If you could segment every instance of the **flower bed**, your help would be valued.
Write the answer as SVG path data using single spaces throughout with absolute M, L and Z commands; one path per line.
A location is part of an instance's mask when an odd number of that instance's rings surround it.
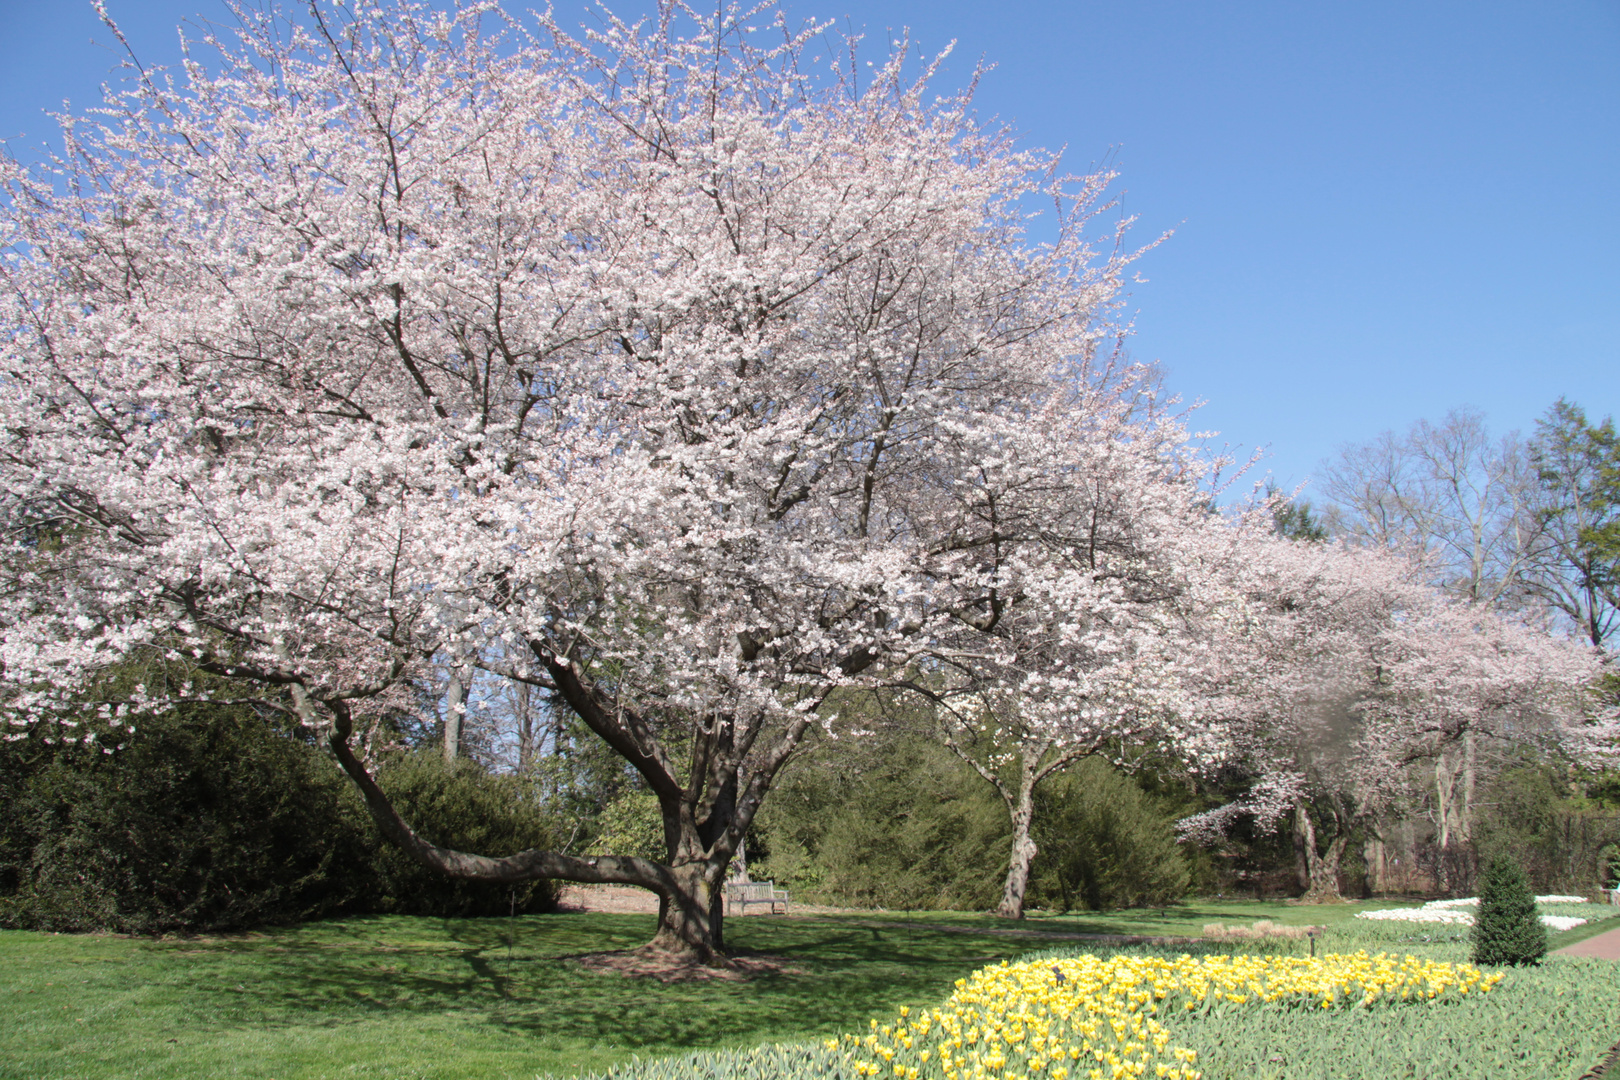
M 1167 1024 L 1179 1015 L 1240 1007 L 1322 1010 L 1372 1007 L 1488 993 L 1502 977 L 1465 965 L 1363 952 L 1314 958 L 1275 956 L 1156 957 L 1120 955 L 1105 960 L 1091 955 L 990 966 L 961 981 L 942 1008 L 912 1012 L 904 1008 L 892 1024 L 873 1022 L 867 1036 L 844 1036 L 854 1053 L 857 1076 L 939 1080 L 1107 1080 L 1135 1076 L 1199 1080 L 1196 1049 L 1174 1045 Z
M 1356 913 L 1356 918 L 1377 921 L 1391 921 L 1472 926 L 1474 922 L 1473 913 L 1459 909 L 1478 906 L 1480 900 L 1476 897 L 1431 901 L 1417 908 L 1393 908 Z M 1544 925 L 1560 932 L 1584 924 L 1589 920 L 1579 916 L 1556 914 L 1543 914 L 1538 917 Z M 1538 904 L 1586 904 L 1586 898 L 1562 895 L 1548 895 L 1535 897 Z

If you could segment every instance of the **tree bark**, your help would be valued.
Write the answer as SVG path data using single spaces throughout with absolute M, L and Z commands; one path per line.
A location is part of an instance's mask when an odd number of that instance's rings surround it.
M 724 953 L 723 892 L 706 867 L 686 865 L 670 869 L 676 887 L 661 895 L 657 932 L 647 948 L 693 960 L 708 966 L 726 966 L 728 962 Z
M 1453 804 L 1454 800 L 1455 777 L 1446 761 L 1445 754 L 1441 753 L 1435 760 L 1435 779 L 1437 826 L 1437 846 L 1443 850 L 1450 846 L 1454 814 Z
M 1305 804 L 1301 802 L 1295 805 L 1296 828 L 1303 843 L 1308 869 L 1308 887 L 1300 901 L 1304 903 L 1336 903 L 1344 901 L 1338 883 L 1339 872 L 1348 839 L 1348 830 L 1341 826 L 1325 851 L 1319 851 L 1314 825 Z
M 1308 891 L 1311 883 L 1310 866 L 1310 858 L 1307 852 L 1308 846 L 1314 846 L 1314 831 L 1307 812 L 1301 805 L 1296 805 L 1295 809 L 1292 833 L 1292 844 L 1294 853 L 1296 880 L 1299 888 L 1303 891 Z
M 1387 852 L 1384 840 L 1376 835 L 1369 835 L 1364 847 L 1364 856 L 1367 872 L 1367 891 L 1369 896 L 1378 896 L 1388 891 Z
M 1446 760 L 1446 755 L 1443 751 L 1436 759 L 1435 770 L 1436 809 L 1437 819 L 1435 873 L 1436 883 L 1442 893 L 1450 894 L 1454 891 L 1449 856 L 1459 821 L 1456 786 L 1457 774 Z
M 1306 903 L 1335 903 L 1344 902 L 1339 886 L 1339 873 L 1348 839 L 1346 835 L 1338 835 L 1331 841 L 1326 851 L 1318 855 L 1312 862 L 1310 870 L 1310 888 L 1302 899 Z
M 447 687 L 443 731 L 443 757 L 446 764 L 453 764 L 459 755 L 467 692 L 466 680 L 467 670 L 456 664 L 451 668 Z
M 1463 787 L 1460 810 L 1457 816 L 1457 830 L 1459 842 L 1470 843 L 1472 839 L 1472 823 L 1477 781 L 1477 736 L 1470 730 L 1464 735 L 1463 746 Z
M 1038 847 L 1030 835 L 1033 812 L 1033 777 L 1026 767 L 1022 772 L 1016 805 L 1012 809 L 1011 819 L 1013 830 L 1013 838 L 1008 870 L 1001 899 L 996 912 L 999 917 L 1022 920 L 1031 864 L 1038 853 Z
M 520 774 L 528 774 L 536 754 L 534 717 L 532 706 L 532 688 L 526 683 L 516 681 L 513 685 L 513 709 L 516 721 L 516 734 L 518 746 L 518 770 Z

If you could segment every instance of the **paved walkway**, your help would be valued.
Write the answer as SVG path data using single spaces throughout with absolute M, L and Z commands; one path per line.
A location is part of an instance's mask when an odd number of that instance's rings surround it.
M 1555 951 L 1559 954 L 1592 957 L 1620 961 L 1620 929 L 1614 929 L 1594 936 L 1570 946 Z

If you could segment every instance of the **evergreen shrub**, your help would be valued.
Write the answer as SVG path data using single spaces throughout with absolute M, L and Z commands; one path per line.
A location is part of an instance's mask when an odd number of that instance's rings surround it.
M 116 750 L 57 741 L 39 731 L 0 747 L 6 784 L 0 795 L 0 817 L 8 823 L 0 847 L 0 925 L 59 931 L 109 931 L 150 934 L 192 930 L 225 930 L 318 917 L 354 905 L 366 887 L 360 872 L 367 855 L 366 835 L 341 813 L 344 782 L 308 743 L 239 706 L 183 705 L 169 713 L 141 718 Z
M 772 879 L 806 901 L 862 908 L 985 910 L 998 902 L 1007 870 L 1012 828 L 1004 801 L 978 773 L 935 740 L 912 732 L 883 729 L 840 748 L 837 758 L 808 760 L 785 771 L 747 839 L 753 877 Z M 1100 758 L 1088 758 L 1049 778 L 1037 789 L 1033 838 L 1040 849 L 1032 866 L 1027 902 L 1029 907 L 1104 910 L 1179 902 L 1191 891 L 1191 865 L 1174 832 L 1174 821 L 1192 810 L 1143 787 L 1143 778 L 1127 775 Z
M 906 910 L 983 910 L 996 902 L 1006 870 L 1010 832 L 1006 807 L 985 782 L 937 741 L 911 734 L 886 732 L 842 746 L 837 758 L 810 759 L 783 775 L 747 840 L 752 876 L 789 887 L 796 899 L 844 906 Z
M 378 768 L 378 782 L 404 818 L 425 839 L 438 845 L 495 857 L 511 855 L 529 848 L 553 846 L 553 831 L 533 787 L 516 775 L 492 774 L 465 758 L 446 765 L 437 746 L 390 756 Z M 370 856 L 367 887 L 360 901 L 368 911 L 444 917 L 482 917 L 548 911 L 555 905 L 555 886 L 547 880 L 510 884 L 459 879 L 422 865 L 380 837 L 352 787 L 345 787 L 356 821 L 363 821 Z
M 1491 861 L 1483 879 L 1473 933 L 1473 962 L 1478 965 L 1538 964 L 1548 951 L 1546 928 L 1539 920 L 1534 896 L 1527 876 L 1516 861 L 1499 855 Z
M 1133 779 L 1100 758 L 1085 758 L 1061 773 L 1048 778 L 1036 793 L 1036 815 L 1032 834 L 1040 849 L 1033 865 L 1028 901 L 1029 905 L 1062 910 L 1110 910 L 1177 903 L 1188 894 L 1191 879 L 1189 865 L 1174 832 L 1175 814 L 1147 792 Z
M 661 811 L 656 794 L 643 788 L 628 787 L 607 801 L 597 816 L 595 834 L 587 849 L 588 854 L 601 856 L 608 855 L 633 856 L 657 862 L 665 861 L 668 854 Z
M 149 934 L 224 931 L 345 914 L 387 912 L 447 916 L 546 910 L 554 900 L 549 882 L 518 887 L 454 880 L 413 863 L 383 841 L 350 783 L 320 746 L 304 733 L 237 705 L 193 704 L 147 717 L 96 745 L 61 741 L 41 729 L 0 744 L 0 927 Z M 432 841 L 503 855 L 543 841 L 551 835 L 544 816 L 514 778 L 489 775 L 469 763 L 448 770 L 434 753 L 386 759 L 378 777 L 410 822 Z

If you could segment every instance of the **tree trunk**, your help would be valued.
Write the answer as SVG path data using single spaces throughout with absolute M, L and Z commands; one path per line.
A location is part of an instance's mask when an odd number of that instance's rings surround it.
M 1442 893 L 1450 895 L 1453 891 L 1453 886 L 1449 856 L 1457 813 L 1455 806 L 1456 798 L 1456 775 L 1447 762 L 1443 752 L 1436 758 L 1435 779 L 1437 820 L 1435 874 L 1436 883 Z
M 1349 832 L 1341 827 L 1325 852 L 1318 850 L 1314 825 L 1304 804 L 1299 802 L 1296 806 L 1296 827 L 1303 842 L 1308 871 L 1308 889 L 1301 899 L 1302 903 L 1335 903 L 1344 901 L 1338 885 L 1339 871 Z
M 522 774 L 528 774 L 536 752 L 534 717 L 532 707 L 532 689 L 527 683 L 516 682 L 513 688 L 514 693 L 513 704 L 516 721 L 516 732 L 518 747 L 518 771 Z
M 1458 840 L 1466 844 L 1472 841 L 1472 822 L 1477 780 L 1477 738 L 1471 730 L 1464 735 L 1463 758 L 1463 789 L 1459 811 L 1456 816 Z
M 1308 848 L 1314 848 L 1314 830 L 1307 811 L 1302 804 L 1296 804 L 1295 808 L 1292 835 L 1292 843 L 1295 859 L 1295 870 L 1298 887 L 1303 891 L 1308 891 L 1311 883 L 1310 868 L 1310 857 L 1307 853 Z
M 443 736 L 443 759 L 448 764 L 453 764 L 459 754 L 467 690 L 464 669 L 455 665 L 451 668 L 446 696 Z
M 1347 836 L 1341 835 L 1333 838 L 1326 851 L 1313 858 L 1310 870 L 1310 888 L 1301 900 L 1307 903 L 1338 903 L 1343 901 L 1339 886 L 1339 874 L 1343 853 L 1347 845 Z
M 1027 765 L 1022 771 L 1017 803 L 1012 809 L 1013 842 L 1002 898 L 996 912 L 999 917 L 1022 920 L 1031 864 L 1038 851 L 1038 847 L 1029 834 L 1033 815 L 1033 793 L 1034 783 Z
M 677 888 L 661 896 L 657 932 L 647 948 L 710 966 L 729 966 L 724 952 L 722 891 L 706 864 L 670 867 Z
M 1388 873 L 1386 845 L 1382 838 L 1370 834 L 1364 845 L 1364 857 L 1366 865 L 1366 879 L 1368 896 L 1378 896 L 1388 891 Z
M 1437 757 L 1435 765 L 1436 806 L 1437 810 L 1437 845 L 1442 851 L 1449 846 L 1452 820 L 1451 798 L 1454 782 L 1454 778 L 1447 766 L 1443 752 Z

